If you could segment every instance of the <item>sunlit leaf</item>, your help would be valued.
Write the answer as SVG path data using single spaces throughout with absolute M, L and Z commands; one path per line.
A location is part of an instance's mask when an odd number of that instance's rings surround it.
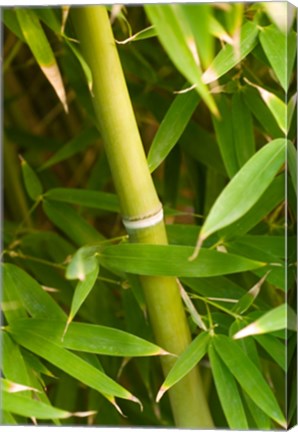
M 244 58 L 251 52 L 256 45 L 257 41 L 258 30 L 257 25 L 253 22 L 247 21 L 243 26 L 241 30 L 240 41 L 239 47 L 233 46 L 227 44 L 217 55 L 209 67 L 204 73 L 202 77 L 204 83 L 209 83 L 215 81 L 230 70 L 240 62 Z
M 181 355 L 180 355 L 172 368 L 168 374 L 160 389 L 156 398 L 157 402 L 158 402 L 166 391 L 179 381 L 189 372 L 196 366 L 206 353 L 208 348 L 208 343 L 210 339 L 210 335 L 206 332 L 202 332 L 199 336 L 197 336 Z
M 96 256 L 100 250 L 100 246 L 86 246 L 79 249 L 73 256 L 66 270 L 66 279 L 75 279 L 84 280 L 89 273 L 95 272 L 98 267 L 98 261 Z
M 255 365 L 246 355 L 236 342 L 223 335 L 216 335 L 213 340 L 214 346 L 218 355 L 219 355 L 241 386 L 253 401 L 269 416 L 284 428 L 286 427 L 286 420 L 273 394 L 271 389 L 258 369 Z
M 16 12 L 19 24 L 23 35 L 28 45 L 41 69 L 54 89 L 63 106 L 65 111 L 68 112 L 68 108 L 67 104 L 66 95 L 62 79 L 55 57 L 46 35 L 35 12 L 31 9 L 27 8 L 17 8 Z
M 290 307 L 285 304 L 283 304 L 266 313 L 260 318 L 242 329 L 234 335 L 234 339 L 237 339 L 251 335 L 254 335 L 272 332 L 288 328 L 289 329 L 295 331 L 297 330 L 297 318 L 295 313 Z
M 212 373 L 219 398 L 229 426 L 232 429 L 246 430 L 248 427 L 246 416 L 236 382 L 232 374 L 228 368 L 218 355 L 213 346 L 210 342 L 208 350 L 208 354 L 211 365 Z
M 121 41 L 117 40 L 116 41 L 117 44 L 126 44 L 130 42 L 142 40 L 157 36 L 157 32 L 153 25 L 138 32 L 126 39 Z
M 285 160 L 285 155 L 286 139 L 276 139 L 263 147 L 250 159 L 232 179 L 216 200 L 207 217 L 202 227 L 196 248 L 191 258 L 192 259 L 196 258 L 202 243 L 208 236 L 220 229 L 234 222 L 247 213 L 263 194 L 273 180 L 278 171 Z
M 213 99 L 207 88 L 203 82 L 199 65 L 198 54 L 196 48 L 195 38 L 181 10 L 180 5 L 145 5 L 146 12 L 150 20 L 155 27 L 159 38 L 166 51 L 177 68 L 187 79 L 191 84 L 196 86 L 196 89 L 208 106 L 211 111 L 216 115 L 217 109 Z
M 282 32 L 274 25 L 270 25 L 261 29 L 259 37 L 261 44 L 264 51 L 280 83 L 286 92 L 288 89 L 296 55 L 296 49 L 297 45 L 295 32 L 292 30 L 287 34 Z
M 262 6 L 263 6 L 266 12 L 271 19 L 276 25 L 279 29 L 281 31 L 285 33 L 288 32 L 295 18 L 295 5 L 288 2 L 262 2 Z
M 297 151 L 292 142 L 288 140 L 287 151 L 287 162 L 288 168 L 293 186 L 296 193 L 297 195 Z

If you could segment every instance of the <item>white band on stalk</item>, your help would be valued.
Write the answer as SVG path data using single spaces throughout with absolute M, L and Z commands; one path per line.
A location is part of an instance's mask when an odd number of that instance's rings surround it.
M 161 208 L 157 213 L 148 217 L 143 218 L 136 220 L 131 220 L 123 218 L 123 223 L 126 229 L 129 230 L 137 230 L 154 226 L 163 220 L 163 209 Z

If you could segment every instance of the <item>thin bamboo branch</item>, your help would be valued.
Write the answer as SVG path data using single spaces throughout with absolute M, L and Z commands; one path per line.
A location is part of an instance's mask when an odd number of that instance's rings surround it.
M 159 221 L 161 206 L 151 178 L 123 73 L 114 40 L 107 12 L 104 6 L 73 8 L 71 15 L 80 43 L 82 52 L 90 67 L 93 75 L 93 101 L 99 128 L 105 142 L 105 146 L 115 185 L 120 201 L 122 216 L 127 226 L 131 241 L 135 242 L 157 244 L 168 244 L 163 220 Z M 157 342 L 165 349 L 176 354 L 182 353 L 190 342 L 191 337 L 175 277 L 142 277 L 141 279 L 151 322 Z M 172 410 L 177 427 L 209 428 L 213 425 L 201 380 L 199 371 L 196 367 L 182 380 L 169 391 Z M 165 375 L 175 362 L 175 358 L 165 357 L 161 359 Z M 146 226 L 140 229 L 140 224 Z

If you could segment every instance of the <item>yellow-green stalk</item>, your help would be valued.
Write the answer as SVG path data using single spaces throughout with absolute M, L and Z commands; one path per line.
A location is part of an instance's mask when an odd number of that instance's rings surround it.
M 93 101 L 99 128 L 104 140 L 106 151 L 115 185 L 120 201 L 122 216 L 130 236 L 130 240 L 134 242 L 154 244 L 168 244 L 162 214 L 162 207 L 155 190 L 149 170 L 117 51 L 108 15 L 105 6 L 94 7 L 73 8 L 71 14 L 82 52 L 93 74 Z M 175 277 L 144 277 L 141 280 L 152 325 L 157 343 L 169 352 L 180 354 L 190 342 L 191 337 Z M 176 425 L 181 428 L 209 428 L 213 425 L 200 377 L 199 370 L 195 368 L 168 392 Z M 162 367 L 166 375 L 175 361 L 174 357 L 166 356 L 162 358 Z

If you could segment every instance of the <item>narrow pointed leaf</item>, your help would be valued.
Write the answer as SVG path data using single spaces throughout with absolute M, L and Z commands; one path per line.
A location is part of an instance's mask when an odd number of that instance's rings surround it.
M 288 2 L 262 2 L 262 6 L 263 6 L 267 14 L 270 18 L 273 23 L 278 27 L 280 31 L 285 33 L 288 32 L 295 18 L 295 5 Z
M 189 26 L 181 12 L 180 5 L 169 5 L 145 5 L 146 12 L 150 20 L 155 27 L 159 38 L 169 56 L 177 68 L 191 84 L 196 86 L 196 89 L 211 111 L 216 115 L 217 109 L 213 99 L 202 79 L 201 73 L 198 62 L 194 36 L 189 28 Z
M 295 313 L 289 306 L 284 303 L 266 313 L 260 318 L 242 329 L 234 335 L 234 339 L 237 339 L 251 335 L 254 335 L 272 332 L 279 330 L 288 329 L 295 331 L 297 330 L 297 318 Z
M 157 32 L 153 25 L 138 32 L 126 39 L 121 41 L 116 41 L 117 44 L 126 44 L 130 42 L 142 40 L 150 38 L 157 36 Z
M 50 167 L 69 158 L 77 153 L 82 152 L 90 145 L 95 142 L 95 141 L 99 136 L 98 132 L 95 127 L 90 127 L 92 128 L 83 129 L 83 131 L 69 141 L 63 146 L 52 156 L 38 169 L 41 171 Z
M 248 430 L 248 425 L 244 409 L 237 385 L 233 375 L 225 364 L 218 355 L 211 342 L 208 348 L 208 354 L 211 365 L 212 373 L 219 398 L 230 429 Z
M 227 45 L 219 52 L 209 67 L 204 73 L 202 77 L 204 83 L 209 83 L 215 81 L 230 70 L 236 65 L 251 52 L 256 45 L 257 41 L 258 29 L 256 24 L 252 22 L 248 22 L 243 25 L 241 30 L 240 41 L 239 47 Z
M 266 275 L 261 278 L 244 296 L 242 296 L 232 309 L 235 313 L 240 314 L 242 314 L 248 310 L 249 308 L 253 303 L 258 295 L 260 291 L 261 286 L 265 280 L 267 276 L 267 272 Z
M 184 376 L 194 368 L 204 356 L 206 354 L 210 337 L 209 333 L 203 332 L 193 340 L 189 346 L 186 349 L 178 358 L 174 365 L 168 374 L 158 393 L 156 400 L 159 401 L 165 392 L 184 377 Z
M 82 246 L 87 243 L 94 243 L 95 241 L 99 241 L 103 239 L 103 236 L 91 225 L 76 212 L 72 207 L 67 204 L 50 202 L 49 200 L 43 200 L 43 209 L 46 214 L 53 224 L 63 231 L 69 238 L 79 246 Z
M 43 191 L 42 185 L 39 179 L 36 174 L 27 162 L 22 158 L 21 159 L 21 166 L 23 178 L 26 189 L 27 192 L 31 199 L 35 201 L 42 195 Z
M 10 412 L 14 414 L 20 415 L 26 417 L 34 417 L 38 419 L 50 419 L 67 418 L 73 415 L 67 411 L 60 409 L 44 403 L 40 401 L 35 399 L 31 399 L 23 395 L 7 393 L 8 392 L 2 392 L 2 409 Z
M 288 89 L 296 55 L 296 33 L 292 30 L 287 34 L 282 32 L 274 25 L 270 25 L 262 29 L 259 36 L 262 47 L 280 83 L 286 92 Z
M 91 70 L 89 66 L 78 49 L 77 48 L 75 44 L 71 42 L 66 39 L 65 41 L 76 57 L 80 64 L 85 75 L 88 87 L 92 95 L 93 83 L 93 78 Z
M 37 62 L 50 83 L 53 87 L 65 110 L 67 113 L 68 109 L 66 98 L 66 95 L 62 79 L 54 54 L 38 18 L 34 11 L 27 8 L 17 8 L 16 12 L 19 24 L 25 39 Z
M 191 91 L 184 94 L 178 95 L 174 100 L 162 121 L 152 143 L 148 156 L 148 163 L 150 172 L 153 172 L 161 163 L 166 157 L 174 146 L 178 141 L 186 127 L 191 117 L 199 102 L 199 96 L 196 91 Z
M 19 267 L 13 264 L 6 263 L 2 265 L 2 271 L 3 273 L 5 290 L 10 291 L 12 290 L 16 292 L 23 306 L 31 316 L 38 318 L 45 318 L 51 316 L 52 318 L 65 319 L 65 315 L 63 311 L 50 295 L 43 290 L 36 280 Z
M 186 246 L 166 245 L 126 244 L 120 244 L 107 247 L 100 253 L 98 257 L 101 264 L 115 270 L 122 271 L 129 273 L 144 275 L 152 275 L 156 276 L 161 275 L 167 276 L 204 277 L 235 273 L 255 268 L 262 267 L 264 263 L 245 259 L 238 256 L 206 249 L 201 249 L 200 259 L 196 262 L 190 262 L 188 259 L 194 248 Z
M 272 114 L 276 121 L 280 129 L 287 135 L 288 130 L 287 111 L 287 106 L 284 101 L 283 101 L 274 94 L 261 87 L 256 86 L 259 92 L 261 97 Z
M 144 339 L 127 332 L 110 327 L 92 324 L 76 322 L 71 322 L 67 332 L 62 340 L 65 325 L 65 321 L 45 319 L 27 319 L 14 323 L 19 329 L 22 324 L 24 330 L 35 334 L 54 343 L 57 347 L 85 353 L 91 353 L 111 356 L 126 357 L 137 357 L 163 355 L 170 354 L 158 346 Z
M 72 320 L 85 300 L 88 295 L 94 286 L 95 283 L 98 276 L 99 271 L 99 267 L 97 265 L 96 268 L 91 272 L 86 275 L 84 279 L 79 281 L 75 289 L 74 295 L 72 300 L 70 313 L 68 319 L 67 323 L 69 324 Z
M 107 211 L 118 212 L 120 211 L 120 207 L 118 198 L 115 194 L 92 190 L 84 189 L 62 188 L 54 188 L 47 191 L 44 195 L 44 197 L 51 201 L 62 202 L 76 205 L 80 205 L 84 207 L 98 209 Z
M 30 329 L 30 319 L 26 321 L 21 320 L 10 325 L 7 330 L 20 345 L 51 363 L 68 374 L 90 387 L 101 393 L 112 402 L 114 396 L 126 399 L 133 400 L 133 395 L 106 375 L 90 364 L 76 355 L 65 349 L 58 343 L 43 335 L 36 329 Z M 52 322 L 52 331 L 55 332 L 55 322 Z
M 220 118 L 216 118 L 215 116 L 212 116 L 213 123 L 216 135 L 217 141 L 224 164 L 227 172 L 230 178 L 231 178 L 235 175 L 239 168 L 233 133 L 233 123 L 231 113 L 231 106 L 226 95 L 222 94 L 216 97 L 216 101 L 220 114 Z
M 66 279 L 75 279 L 84 280 L 89 273 L 95 272 L 98 267 L 98 261 L 96 257 L 101 248 L 98 246 L 86 246 L 79 249 L 73 256 L 66 270 Z
M 277 338 L 272 335 L 268 334 L 263 334 L 261 335 L 253 335 L 254 338 L 257 342 L 271 357 L 285 372 L 287 371 L 286 360 L 286 356 L 287 348 L 284 343 L 283 343 Z
M 1 386 L 3 390 L 9 393 L 17 393 L 27 391 L 33 391 L 38 393 L 40 391 L 39 390 L 32 387 L 17 383 L 7 379 L 3 378 L 1 378 Z
M 273 180 L 278 171 L 285 160 L 285 153 L 286 139 L 276 139 L 263 147 L 251 158 L 232 179 L 215 202 L 204 223 L 200 235 L 201 238 L 206 238 L 211 234 L 235 221 L 247 213 L 263 194 Z
M 295 147 L 291 141 L 288 141 L 287 152 L 287 163 L 290 176 L 294 189 L 297 196 L 297 151 Z
M 244 390 L 253 401 L 270 417 L 283 427 L 286 428 L 286 420 L 273 394 L 271 389 L 267 383 L 259 370 L 255 365 L 238 345 L 237 342 L 232 340 L 224 335 L 217 335 L 213 340 L 214 346 L 218 354 Z
M 255 141 L 254 136 L 253 123 L 251 114 L 244 101 L 243 96 L 241 92 L 235 92 L 232 98 L 232 111 L 233 133 L 233 140 L 235 147 L 237 158 L 239 168 L 243 166 L 255 153 Z M 242 132 L 245 130 L 245 133 Z

